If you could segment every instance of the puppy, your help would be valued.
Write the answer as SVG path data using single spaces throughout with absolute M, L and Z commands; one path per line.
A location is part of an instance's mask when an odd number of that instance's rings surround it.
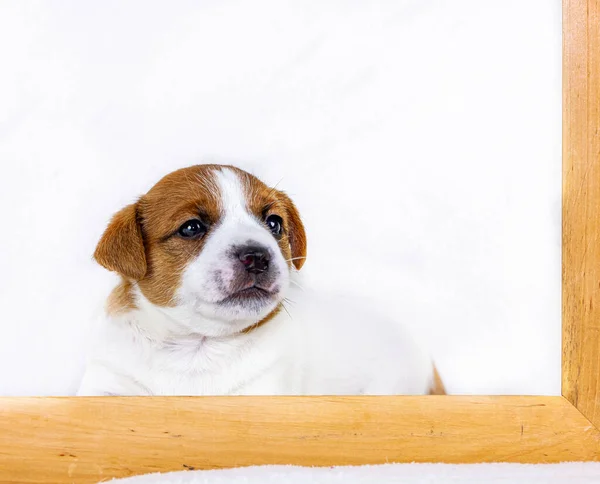
M 355 306 L 343 296 L 327 295 L 301 288 L 295 280 L 306 259 L 307 243 L 304 226 L 292 200 L 284 193 L 268 186 L 248 173 L 231 166 L 201 165 L 177 170 L 162 179 L 137 202 L 122 209 L 113 218 L 97 246 L 94 257 L 104 267 L 119 274 L 122 280 L 109 297 L 96 351 L 88 363 L 78 395 L 265 395 L 318 394 L 411 394 L 444 393 L 443 386 L 429 358 L 402 331 L 399 325 Z

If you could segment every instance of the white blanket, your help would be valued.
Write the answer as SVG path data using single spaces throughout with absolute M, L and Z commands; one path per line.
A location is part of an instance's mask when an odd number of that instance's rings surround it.
M 315 468 L 288 466 L 263 466 L 207 471 L 186 471 L 161 474 L 152 474 L 110 481 L 122 484 L 280 484 L 303 484 L 308 483 L 331 484 L 382 484 L 391 483 L 414 484 L 504 483 L 509 484 L 600 484 L 600 463 L 564 463 L 562 464 L 530 465 L 514 464 L 479 464 L 461 465 L 439 464 L 393 464 L 372 466 Z

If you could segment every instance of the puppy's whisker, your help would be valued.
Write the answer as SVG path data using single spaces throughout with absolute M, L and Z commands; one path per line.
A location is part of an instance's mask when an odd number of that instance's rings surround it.
M 284 260 L 287 262 L 290 262 L 295 260 L 306 259 L 307 257 L 305 256 L 303 257 L 296 257 Z
M 282 308 L 283 308 L 290 318 L 290 319 L 294 320 L 293 319 L 290 313 L 285 305 L 283 301 L 281 303 Z
M 295 281 L 291 279 L 289 281 L 303 291 L 305 290 L 300 284 Z

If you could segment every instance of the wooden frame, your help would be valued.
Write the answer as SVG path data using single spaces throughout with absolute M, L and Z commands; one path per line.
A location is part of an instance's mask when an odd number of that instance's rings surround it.
M 109 398 L 0 398 L 0 482 L 96 482 L 116 477 L 159 471 L 215 468 L 259 464 L 339 465 L 396 462 L 550 462 L 600 460 L 600 209 L 600 2 L 596 0 L 563 0 L 564 55 L 563 66 L 563 328 L 562 397 L 325 397 Z

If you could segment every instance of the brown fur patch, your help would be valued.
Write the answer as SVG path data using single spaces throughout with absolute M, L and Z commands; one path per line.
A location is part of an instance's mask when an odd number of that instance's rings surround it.
M 438 372 L 436 367 L 434 365 L 433 370 L 433 381 L 431 386 L 429 390 L 429 395 L 446 395 L 446 391 L 442 380 Z
M 150 302 L 160 306 L 175 306 L 174 296 L 181 282 L 181 276 L 188 263 L 198 255 L 204 245 L 206 237 L 202 237 L 196 240 L 185 240 L 175 235 L 182 224 L 189 220 L 198 218 L 211 227 L 219 223 L 222 209 L 218 189 L 214 180 L 214 172 L 218 167 L 211 165 L 200 165 L 178 170 L 164 177 L 145 195 L 140 200 L 139 209 L 148 268 L 146 275 L 139 282 L 140 289 Z
M 137 204 L 131 204 L 122 209 L 114 215 L 97 246 L 94 255 L 95 260 L 108 269 L 116 272 L 128 278 L 137 280 L 143 278 L 147 269 L 144 246 L 142 237 L 141 228 L 138 222 L 138 209 Z
M 106 311 L 108 315 L 113 316 L 124 313 L 137 308 L 132 290 L 132 283 L 124 278 L 121 283 L 112 290 L 106 302 Z

